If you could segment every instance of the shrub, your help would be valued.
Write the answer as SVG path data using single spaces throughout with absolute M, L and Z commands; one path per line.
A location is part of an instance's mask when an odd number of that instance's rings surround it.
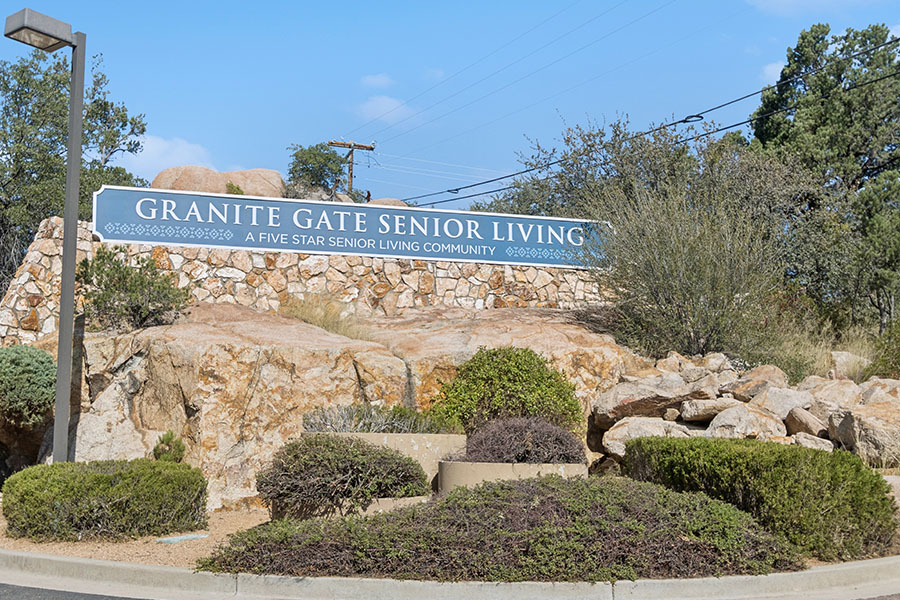
M 37 540 L 79 540 L 91 538 L 119 538 L 163 534 L 200 529 L 206 527 L 206 482 L 199 470 L 184 464 L 139 459 L 131 461 L 100 461 L 84 463 L 61 463 L 32 466 L 9 477 L 2 488 L 2 510 L 8 526 L 7 533 L 14 537 L 27 537 Z
M 458 426 L 428 412 L 419 412 L 413 409 L 401 406 L 383 407 L 365 403 L 342 406 L 321 407 L 305 414 L 303 418 L 303 427 L 305 432 L 324 432 L 389 433 L 456 433 L 460 431 Z
M 335 512 L 346 514 L 358 510 L 365 510 L 375 499 L 383 497 L 406 497 L 429 494 L 430 490 L 423 470 L 417 462 L 392 449 L 379 447 L 357 439 L 320 434 L 310 434 L 290 442 L 276 452 L 271 465 L 257 474 L 257 490 L 270 509 L 273 518 L 304 518 L 329 515 Z
M 280 305 L 279 314 L 285 317 L 299 320 L 342 336 L 357 339 L 369 339 L 369 331 L 357 321 L 354 315 L 346 313 L 351 308 L 347 303 L 341 302 L 330 296 L 324 295 L 309 294 L 304 298 L 287 297 Z
M 438 580 L 531 581 L 599 581 L 623 579 L 725 575 L 797 568 L 788 544 L 762 529 L 750 516 L 726 504 L 699 494 L 676 493 L 659 486 L 614 477 L 567 480 L 557 476 L 511 482 L 490 482 L 473 489 L 456 488 L 445 497 L 425 504 L 375 516 L 304 521 L 277 521 L 232 536 L 229 543 L 200 563 L 201 570 L 261 573 L 296 576 L 346 576 Z
M 185 452 L 185 447 L 183 442 L 180 437 L 176 437 L 172 430 L 169 430 L 159 437 L 157 442 L 153 449 L 153 455 L 155 459 L 159 461 L 176 462 L 182 462 Z
M 0 349 L 0 419 L 19 428 L 30 429 L 44 421 L 52 408 L 55 396 L 56 366 L 51 356 L 43 350 L 24 345 L 17 345 Z
M 100 245 L 92 260 L 85 259 L 78 265 L 77 278 L 83 289 L 86 319 L 93 326 L 108 329 L 133 329 L 170 323 L 177 312 L 183 309 L 190 297 L 190 290 L 177 288 L 174 276 L 161 273 L 154 259 L 148 256 L 136 258 L 136 265 L 129 265 L 116 255 L 125 251 L 121 246 L 110 250 Z
M 873 361 L 864 372 L 866 377 L 876 376 L 890 378 L 900 378 L 900 319 L 892 321 L 891 326 L 878 338 L 876 354 Z
M 226 181 L 226 194 L 237 195 L 244 195 L 244 192 L 240 186 L 230 181 Z
M 830 453 L 805 448 L 755 440 L 640 438 L 626 443 L 625 472 L 636 479 L 660 483 L 677 490 L 702 492 L 731 504 L 754 515 L 763 526 L 784 537 L 803 550 L 825 560 L 861 557 L 885 551 L 897 527 L 895 511 L 887 483 L 852 453 L 841 451 Z
M 523 463 L 586 463 L 586 455 L 582 443 L 571 433 L 538 417 L 518 417 L 492 421 L 480 428 L 467 438 L 464 460 L 474 462 Z
M 584 426 L 583 409 L 574 394 L 575 387 L 558 371 L 552 368 L 546 359 L 528 348 L 505 347 L 493 349 L 480 348 L 474 356 L 459 367 L 457 375 L 450 383 L 444 384 L 432 409 L 433 413 L 443 418 L 458 421 L 468 434 L 479 426 L 494 419 L 513 417 L 539 416 L 554 424 L 570 429 L 578 429 Z

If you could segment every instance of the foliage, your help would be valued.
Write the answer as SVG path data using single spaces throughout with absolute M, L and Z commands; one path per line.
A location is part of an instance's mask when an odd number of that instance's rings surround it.
M 370 333 L 365 327 L 361 325 L 351 312 L 352 306 L 323 294 L 308 294 L 303 298 L 290 296 L 283 300 L 279 307 L 279 314 L 285 317 L 302 321 L 342 336 L 357 339 L 369 339 Z
M 304 518 L 329 515 L 336 512 L 344 515 L 357 510 L 365 510 L 375 499 L 383 497 L 407 497 L 431 493 L 422 467 L 413 459 L 403 456 L 395 450 L 376 446 L 355 438 L 323 434 L 308 434 L 288 443 L 275 453 L 272 464 L 257 474 L 257 488 L 260 496 L 268 505 L 274 518 Z
M 178 288 L 173 275 L 161 273 L 154 259 L 148 256 L 136 258 L 132 266 L 118 256 L 126 251 L 122 246 L 111 249 L 99 246 L 92 260 L 85 259 L 78 265 L 76 277 L 82 288 L 85 305 L 85 315 L 88 322 L 105 329 L 134 329 L 169 323 L 177 312 L 183 309 L 190 298 L 190 290 Z
M 185 452 L 185 447 L 183 442 L 180 437 L 176 437 L 172 430 L 168 430 L 158 438 L 158 440 L 153 449 L 154 460 L 170 462 L 182 462 Z
M 674 132 L 662 131 L 633 140 L 623 123 L 616 123 L 607 132 L 576 129 L 569 137 L 574 152 L 595 154 L 598 161 L 605 160 L 589 178 L 584 175 L 578 189 L 587 215 L 599 221 L 575 255 L 595 272 L 603 289 L 608 290 L 618 312 L 614 334 L 651 355 L 663 355 L 672 349 L 687 355 L 721 351 L 740 356 L 769 342 L 772 332 L 761 326 L 769 316 L 772 298 L 783 278 L 786 219 L 793 198 L 807 184 L 801 175 L 763 156 L 750 154 L 737 138 L 695 142 L 690 149 L 679 143 Z
M 56 365 L 52 357 L 45 351 L 26 345 L 17 345 L 0 349 L 0 420 L 24 429 L 29 429 L 43 422 L 52 409 L 55 396 Z
M 99 461 L 83 463 L 70 462 L 32 466 L 9 477 L 2 488 L 2 510 L 7 523 L 7 534 L 13 537 L 27 537 L 37 540 L 66 540 L 71 541 L 98 538 L 117 539 L 200 529 L 206 527 L 206 481 L 199 470 L 179 463 L 139 459 L 130 461 Z
M 384 407 L 366 403 L 343 406 L 326 406 L 315 409 L 303 415 L 303 427 L 305 432 L 364 433 L 459 433 L 458 425 L 447 422 L 429 412 L 419 412 L 414 409 L 402 406 Z
M 448 420 L 459 422 L 466 432 L 470 433 L 482 424 L 495 419 L 511 417 L 540 416 L 552 423 L 573 430 L 579 430 L 584 426 L 582 406 L 574 394 L 575 386 L 561 373 L 551 367 L 547 359 L 527 348 L 510 347 L 492 349 L 480 348 L 472 358 L 460 365 L 456 377 L 450 382 L 442 385 L 439 395 L 432 408 L 432 413 Z
M 792 250 L 788 276 L 816 301 L 823 314 L 841 327 L 844 322 L 865 323 L 874 311 L 882 333 L 893 318 L 900 274 L 900 232 L 897 201 L 900 153 L 896 140 L 900 132 L 900 106 L 891 99 L 900 95 L 900 81 L 895 77 L 900 61 L 896 43 L 866 53 L 860 51 L 883 43 L 892 37 L 889 28 L 880 24 L 832 35 L 828 25 L 818 24 L 801 33 L 795 46 L 787 50 L 786 64 L 776 85 L 763 92 L 760 106 L 755 112 L 753 149 L 765 154 L 794 159 L 814 174 L 825 192 L 798 203 L 793 225 Z
M 758 526 L 748 514 L 700 494 L 675 493 L 658 486 L 613 477 L 570 480 L 555 477 L 509 482 L 490 482 L 473 489 L 459 488 L 432 502 L 376 516 L 305 521 L 277 521 L 233 535 L 228 543 L 198 565 L 204 570 L 297 576 L 344 576 L 453 581 L 614 581 L 619 579 L 718 576 L 734 574 L 755 574 L 799 567 L 788 546 Z
M 865 371 L 865 377 L 871 377 L 873 376 L 900 379 L 900 319 L 894 321 L 891 325 L 879 338 L 877 344 L 877 352 L 872 362 Z
M 516 417 L 491 421 L 474 432 L 467 438 L 465 455 L 462 460 L 473 462 L 511 463 L 586 463 L 585 446 L 571 433 L 538 417 Z
M 239 195 L 244 195 L 244 192 L 241 187 L 228 180 L 226 183 L 226 194 Z
M 635 479 L 660 483 L 676 490 L 701 492 L 747 511 L 769 530 L 783 536 L 802 550 L 824 560 L 858 558 L 885 551 L 897 529 L 896 508 L 890 496 L 887 483 L 853 454 L 838 450 L 832 453 L 756 440 L 640 438 L 626 443 L 624 471 Z
M 0 61 L 0 296 L 6 288 L 42 220 L 63 213 L 70 80 L 71 72 L 67 53 L 48 54 L 36 51 L 14 62 Z M 92 193 L 104 184 L 138 186 L 146 186 L 147 182 L 111 164 L 119 154 L 135 154 L 141 151 L 141 136 L 147 131 L 144 115 L 130 115 L 124 105 L 109 100 L 108 81 L 102 70 L 102 59 L 97 56 L 84 94 L 83 159 L 79 200 L 80 219 L 91 219 Z
M 299 185 L 309 188 L 318 188 L 333 192 L 341 190 L 345 183 L 344 174 L 344 166 L 348 160 L 341 156 L 326 143 L 322 143 L 306 146 L 295 144 L 288 147 L 291 152 L 291 161 L 288 167 L 288 186 Z

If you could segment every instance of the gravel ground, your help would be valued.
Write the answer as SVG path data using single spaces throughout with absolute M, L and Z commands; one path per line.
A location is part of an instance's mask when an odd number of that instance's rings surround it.
M 80 542 L 35 542 L 25 539 L 15 539 L 5 536 L 6 523 L 0 514 L 0 548 L 10 550 L 118 561 L 193 568 L 199 558 L 207 556 L 232 533 L 252 527 L 269 520 L 268 513 L 265 509 L 246 509 L 210 513 L 208 528 L 201 531 L 173 533 L 165 537 L 189 534 L 210 534 L 206 538 L 182 541 L 172 544 L 156 542 L 157 536 L 119 542 L 86 541 Z

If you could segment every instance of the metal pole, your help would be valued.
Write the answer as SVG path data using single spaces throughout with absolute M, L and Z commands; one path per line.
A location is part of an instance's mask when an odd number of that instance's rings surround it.
M 62 265 L 58 335 L 57 370 L 53 440 L 53 463 L 68 461 L 68 432 L 70 409 L 74 322 L 74 292 L 78 227 L 79 184 L 81 164 L 83 96 L 84 91 L 85 49 L 86 35 L 76 31 L 72 57 L 72 75 L 71 79 L 64 217 Z

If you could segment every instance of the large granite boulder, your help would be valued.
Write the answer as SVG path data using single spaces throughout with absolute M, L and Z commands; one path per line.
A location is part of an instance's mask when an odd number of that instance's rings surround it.
M 156 176 L 151 184 L 151 188 L 226 194 L 228 183 L 238 186 L 245 195 L 282 198 L 285 193 L 285 186 L 280 174 L 276 171 L 271 169 L 255 169 L 225 172 L 219 172 L 205 167 L 189 165 L 165 169 Z
M 844 448 L 855 453 L 868 463 L 878 467 L 900 467 L 900 403 L 887 401 L 879 401 L 847 408 L 842 408 L 831 414 L 828 423 L 829 438 Z
M 576 386 L 575 392 L 587 414 L 592 403 L 606 390 L 612 387 L 626 373 L 650 366 L 648 362 L 627 349 L 617 345 L 611 336 L 594 333 L 571 321 L 566 312 L 547 309 L 499 309 L 484 311 L 432 307 L 391 317 L 369 317 L 365 321 L 373 339 L 404 360 L 410 370 L 410 384 L 418 408 L 428 408 L 439 391 L 441 382 L 449 381 L 455 376 L 458 365 L 472 357 L 481 347 L 492 348 L 510 346 L 527 347 L 543 355 Z
M 721 412 L 711 421 L 705 433 L 709 437 L 738 438 L 758 438 L 785 437 L 787 432 L 782 420 L 766 410 L 744 404 L 739 404 Z
M 187 447 L 186 462 L 199 467 L 209 481 L 209 509 L 238 505 L 256 496 L 255 473 L 270 460 L 275 451 L 302 430 L 302 414 L 316 407 L 366 402 L 385 405 L 428 406 L 442 381 L 450 381 L 459 365 L 483 347 L 513 345 L 529 347 L 547 356 L 576 386 L 576 392 L 587 407 L 594 396 L 615 383 L 624 371 L 648 365 L 607 336 L 597 335 L 565 319 L 558 311 L 507 309 L 479 312 L 434 308 L 409 317 L 360 321 L 372 340 L 350 339 L 302 322 L 229 304 L 198 304 L 179 323 L 120 335 L 86 334 L 84 341 L 85 380 L 89 398 L 72 426 L 70 458 L 77 460 L 130 459 L 149 455 L 160 434 L 170 429 L 182 437 Z M 49 460 L 52 430 L 45 437 L 43 460 Z

